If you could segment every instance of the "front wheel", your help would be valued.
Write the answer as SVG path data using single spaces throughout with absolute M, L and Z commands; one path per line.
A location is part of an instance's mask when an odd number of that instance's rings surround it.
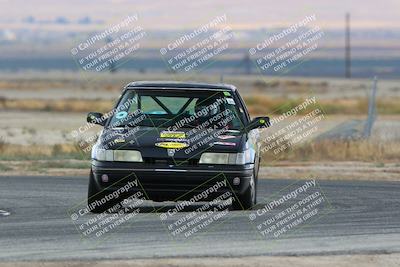
M 250 179 L 250 184 L 249 186 L 243 194 L 238 194 L 236 198 L 234 199 L 233 200 L 232 206 L 233 210 L 248 210 L 252 208 L 252 207 L 256 205 L 256 197 L 257 185 L 254 173 Z

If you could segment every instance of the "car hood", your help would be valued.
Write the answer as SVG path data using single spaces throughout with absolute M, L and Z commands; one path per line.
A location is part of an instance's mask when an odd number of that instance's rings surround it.
M 226 152 L 233 153 L 240 152 L 244 150 L 245 141 L 247 137 L 245 133 L 233 130 L 211 129 L 182 129 L 175 131 L 169 131 L 166 129 L 151 127 L 136 127 L 132 128 L 105 128 L 100 137 L 101 146 L 110 149 L 139 150 L 144 158 L 160 158 L 173 157 L 177 159 L 188 159 L 192 158 L 196 159 L 200 158 L 202 152 Z

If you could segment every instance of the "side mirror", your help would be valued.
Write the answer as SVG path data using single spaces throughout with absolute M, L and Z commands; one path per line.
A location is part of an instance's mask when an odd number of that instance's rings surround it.
M 246 128 L 249 131 L 258 128 L 265 128 L 270 126 L 271 125 L 270 120 L 270 118 L 266 116 L 261 116 L 263 117 L 256 117 L 248 124 Z
M 103 114 L 102 113 L 94 112 L 89 112 L 87 116 L 87 121 L 88 123 L 97 124 L 103 126 L 104 126 L 106 122 L 106 118 L 103 118 Z

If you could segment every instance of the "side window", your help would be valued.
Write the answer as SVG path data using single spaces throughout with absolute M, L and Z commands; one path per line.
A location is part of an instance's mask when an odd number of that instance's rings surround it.
M 250 116 L 243 100 L 241 96 L 237 93 L 236 94 L 236 95 L 240 103 L 238 103 L 238 109 L 241 114 L 240 114 L 245 123 L 248 123 L 250 120 Z
M 136 111 L 137 109 L 138 111 L 138 105 L 137 94 L 134 92 L 130 92 L 128 95 L 128 97 L 126 101 L 130 101 L 131 103 L 128 110 L 128 113 L 132 113 Z
M 137 94 L 133 91 L 128 91 L 123 95 L 121 100 L 118 105 L 118 106 L 113 115 L 111 120 L 110 125 L 118 125 L 122 123 L 127 120 L 128 116 L 128 114 L 133 113 L 138 109 Z
M 231 121 L 231 127 L 237 128 L 241 128 L 242 126 L 240 115 L 241 116 L 243 115 L 237 112 L 241 112 L 237 110 L 240 109 L 240 105 L 238 108 L 236 107 L 237 103 L 231 104 L 234 103 L 230 101 L 226 103 L 225 102 L 224 109 L 229 110 L 230 110 L 230 115 L 231 113 L 234 117 Z

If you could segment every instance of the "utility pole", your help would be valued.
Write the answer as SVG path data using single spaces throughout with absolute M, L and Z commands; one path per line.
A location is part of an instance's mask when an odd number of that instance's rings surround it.
M 250 73 L 251 75 L 251 63 L 252 65 L 251 60 L 249 54 L 246 54 L 246 55 L 244 59 L 245 74 L 249 75 Z
M 346 23 L 345 36 L 345 74 L 346 78 L 351 78 L 351 53 L 350 34 L 351 36 L 350 27 L 350 13 L 346 13 L 345 19 Z
M 243 73 L 248 75 L 251 74 L 252 70 L 251 71 L 252 64 L 251 59 L 249 55 L 250 54 L 246 54 L 237 66 L 237 68 L 243 69 Z

